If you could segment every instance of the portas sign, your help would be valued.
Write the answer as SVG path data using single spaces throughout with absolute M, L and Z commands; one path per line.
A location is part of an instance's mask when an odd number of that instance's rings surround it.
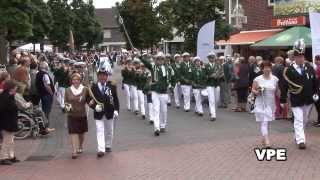
M 296 17 L 292 17 L 280 18 L 276 18 L 272 19 L 272 27 L 286 27 L 290 26 L 305 25 L 306 23 L 306 17 L 304 16 L 300 16 Z

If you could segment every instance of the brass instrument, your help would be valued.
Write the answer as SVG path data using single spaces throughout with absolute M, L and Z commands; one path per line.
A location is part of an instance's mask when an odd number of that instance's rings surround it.
M 293 82 L 287 77 L 286 73 L 288 69 L 287 67 L 286 67 L 283 72 L 283 76 L 288 83 L 289 85 L 288 89 L 290 93 L 295 94 L 300 94 L 302 92 L 303 88 L 304 87 Z

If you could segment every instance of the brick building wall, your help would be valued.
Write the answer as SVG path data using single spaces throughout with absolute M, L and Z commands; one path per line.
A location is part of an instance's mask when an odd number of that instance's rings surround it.
M 247 24 L 244 24 L 242 30 L 254 30 L 271 29 L 271 23 L 273 15 L 273 8 L 272 6 L 268 6 L 268 0 L 240 0 L 244 10 L 245 16 L 247 16 Z

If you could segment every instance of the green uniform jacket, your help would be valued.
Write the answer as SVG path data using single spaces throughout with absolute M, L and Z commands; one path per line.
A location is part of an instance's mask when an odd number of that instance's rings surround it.
M 129 70 L 128 70 L 126 66 L 124 69 L 123 68 L 121 72 L 123 79 L 122 83 L 123 82 L 125 84 L 130 84 Z
M 171 84 L 174 88 L 175 86 L 178 82 L 180 82 L 181 76 L 181 71 L 180 73 L 181 67 L 181 65 L 176 63 L 174 63 L 171 65 L 173 72 L 171 78 Z
M 204 89 L 206 86 L 206 81 L 205 77 L 206 75 L 204 69 L 205 68 L 199 67 L 193 67 L 192 70 L 192 88 L 197 89 Z
M 148 73 L 146 72 L 141 73 L 143 74 L 137 74 L 137 80 L 138 78 L 137 83 L 137 89 L 140 90 L 144 90 L 144 88 L 147 83 L 148 77 Z
M 165 68 L 165 73 L 167 74 L 163 74 L 162 69 L 161 71 L 161 66 L 156 65 L 152 65 L 151 63 L 146 60 L 141 59 L 142 63 L 150 70 L 152 74 L 151 75 L 152 79 L 151 88 L 150 86 L 151 91 L 155 91 L 155 92 L 163 94 L 167 93 L 170 81 L 170 76 L 168 68 L 164 65 L 163 65 Z
M 207 65 L 206 63 L 205 70 L 207 82 L 206 85 L 208 86 L 212 86 L 216 87 L 219 86 L 220 83 L 224 81 L 224 77 L 223 68 L 221 64 L 220 66 L 216 64 L 211 65 L 209 62 Z
M 192 73 L 191 75 L 192 69 L 192 65 L 190 61 L 189 64 L 188 64 L 184 62 L 181 63 L 180 76 L 181 74 L 180 79 L 180 81 L 182 85 L 191 85 L 192 81 L 191 82 L 192 77 Z

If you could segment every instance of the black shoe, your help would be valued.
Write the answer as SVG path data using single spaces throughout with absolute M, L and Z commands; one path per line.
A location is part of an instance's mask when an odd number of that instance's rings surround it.
M 176 106 L 176 109 L 180 109 L 180 106 Z
M 198 113 L 198 114 L 201 118 L 203 115 L 203 113 Z
M 155 123 L 153 121 L 149 121 L 149 124 L 152 125 Z
M 319 124 L 318 122 L 313 125 L 315 127 L 320 127 L 320 122 Z
M 185 110 L 185 112 L 189 112 L 189 110 Z
M 73 159 L 77 159 L 78 157 L 78 155 L 76 154 L 72 154 L 71 158 Z
M 210 121 L 216 121 L 216 118 L 211 118 Z
M 107 147 L 106 146 L 105 150 L 107 153 L 112 152 L 111 148 Z
M 97 154 L 97 158 L 101 158 L 106 154 L 103 152 L 98 152 Z
M 197 112 L 194 113 L 197 115 L 199 115 L 199 113 Z
M 157 130 L 154 132 L 154 136 L 159 136 L 160 134 L 159 130 Z
M 162 133 L 166 132 L 166 129 L 164 128 L 160 128 L 160 132 Z
M 138 115 L 140 113 L 137 111 L 135 111 L 135 115 Z
M 299 149 L 303 150 L 307 148 L 306 147 L 305 143 L 299 143 L 298 145 Z
M 9 161 L 13 163 L 17 163 L 21 161 L 15 157 L 7 160 L 9 160 Z
M 62 113 L 66 113 L 66 111 L 63 107 L 62 109 Z
M 13 164 L 10 160 L 6 159 L 5 160 L 1 160 L 0 163 L 0 165 L 12 165 Z
M 142 115 L 142 119 L 145 120 L 146 119 L 145 115 Z
M 171 105 L 171 103 L 169 103 L 166 105 L 170 107 Z

